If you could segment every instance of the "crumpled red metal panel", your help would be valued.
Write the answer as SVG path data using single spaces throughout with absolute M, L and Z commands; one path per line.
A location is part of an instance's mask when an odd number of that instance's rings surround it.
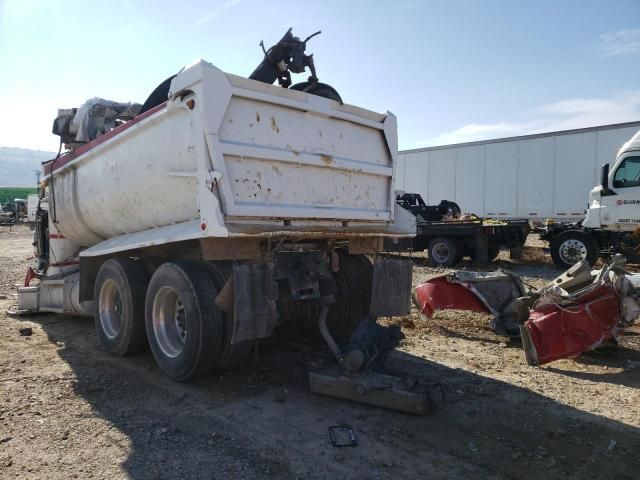
M 490 313 L 488 309 L 478 298 L 475 294 L 462 285 L 457 283 L 451 283 L 444 277 L 438 277 L 416 287 L 414 297 L 414 301 L 422 314 L 431 317 L 435 310 L 450 309 L 468 310 L 477 312 Z
M 592 349 L 615 336 L 618 322 L 618 298 L 614 287 L 610 284 L 605 284 L 581 297 L 575 298 L 573 304 L 560 306 L 553 304 L 546 305 L 531 312 L 529 318 L 521 328 L 522 337 L 527 361 L 530 365 L 539 365 L 563 358 L 575 358 L 584 352 Z

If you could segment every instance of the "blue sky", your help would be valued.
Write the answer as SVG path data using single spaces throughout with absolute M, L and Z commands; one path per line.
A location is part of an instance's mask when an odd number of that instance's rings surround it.
M 346 102 L 378 111 L 392 110 L 398 117 L 400 149 L 636 120 L 640 120 L 640 0 L 579 1 L 417 0 L 379 1 L 267 2 L 256 0 L 163 1 L 112 0 L 107 2 L 24 0 L 0 0 L 0 145 L 56 150 L 58 138 L 49 133 L 57 108 L 78 106 L 94 95 L 113 100 L 141 102 L 165 78 L 196 58 L 203 58 L 230 73 L 248 75 L 261 59 L 259 40 L 271 46 L 291 25 L 300 37 L 320 29 L 324 32 L 310 42 L 320 79 L 335 86 Z

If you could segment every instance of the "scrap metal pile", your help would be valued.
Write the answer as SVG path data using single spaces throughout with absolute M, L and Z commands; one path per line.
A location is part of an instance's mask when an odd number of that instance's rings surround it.
M 61 137 L 61 141 L 70 149 L 86 143 L 130 120 L 140 113 L 142 105 L 135 103 L 125 103 L 96 98 L 88 99 L 80 108 L 60 109 L 53 125 L 52 133 Z
M 574 358 L 585 352 L 596 348 L 606 343 L 616 343 L 619 335 L 640 316 L 640 274 L 631 274 L 625 270 L 625 259 L 617 254 L 609 263 L 599 270 L 592 270 L 586 261 L 580 262 L 539 290 L 527 288 L 517 276 L 507 272 L 453 272 L 431 279 L 415 288 L 413 299 L 422 314 L 430 318 L 436 310 L 449 309 L 467 310 L 494 314 L 491 327 L 497 334 L 515 337 L 521 337 L 527 363 L 531 365 L 541 365 L 561 358 Z

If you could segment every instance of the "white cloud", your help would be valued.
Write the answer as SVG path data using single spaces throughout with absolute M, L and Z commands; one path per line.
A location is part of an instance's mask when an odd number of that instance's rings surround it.
M 568 99 L 552 103 L 529 111 L 520 119 L 509 121 L 485 124 L 472 123 L 423 141 L 418 142 L 411 148 L 459 143 L 546 132 L 572 129 L 640 120 L 640 90 L 616 93 L 608 98 L 584 98 Z
M 228 0 L 225 4 L 200 18 L 196 23 L 198 25 L 204 24 L 215 17 L 221 14 L 240 3 L 242 0 Z
M 634 54 L 640 53 L 640 29 L 629 29 L 627 30 L 621 30 L 614 32 L 606 33 L 600 36 L 601 40 L 600 50 L 603 55 L 608 56 L 612 56 Z
M 474 141 L 478 140 L 518 135 L 526 127 L 523 125 L 506 123 L 484 124 L 471 123 L 452 131 L 443 133 L 433 138 L 422 141 L 420 146 L 426 146 L 441 145 Z

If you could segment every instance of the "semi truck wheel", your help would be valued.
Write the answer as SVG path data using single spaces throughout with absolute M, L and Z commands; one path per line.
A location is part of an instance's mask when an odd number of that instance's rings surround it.
M 362 278 L 360 284 L 363 291 L 363 300 L 365 313 L 369 313 L 371 300 L 371 293 L 373 281 L 373 265 L 366 255 L 360 254 L 362 255 L 352 255 L 351 258 L 358 262 L 360 266 Z
M 114 258 L 103 263 L 97 275 L 94 290 L 94 316 L 97 335 L 104 348 L 114 355 L 125 356 L 144 349 L 147 343 L 144 322 L 144 302 L 148 281 L 148 277 L 143 267 L 129 258 Z
M 177 75 L 172 75 L 155 88 L 153 92 L 151 93 L 142 106 L 139 114 L 145 113 L 147 111 L 167 101 L 171 82 Z
M 550 249 L 553 262 L 558 267 L 566 270 L 576 263 L 586 259 L 590 265 L 595 264 L 599 255 L 599 247 L 597 243 L 588 233 L 578 230 L 567 230 L 554 237 L 550 243 Z
M 363 255 L 350 255 L 342 252 L 339 256 L 339 270 L 333 274 L 336 285 L 336 302 L 330 306 L 326 323 L 331 334 L 338 343 L 347 339 L 369 312 L 373 268 L 368 258 Z M 279 308 L 281 314 L 294 324 L 303 336 L 310 341 L 316 343 L 324 343 L 323 339 L 318 328 L 318 321 L 320 314 L 320 306 L 307 302 L 296 303 L 281 298 Z
M 373 278 L 373 267 L 368 258 L 364 255 L 350 255 L 345 253 L 339 256 L 340 270 L 346 279 L 347 290 L 340 293 L 345 296 L 349 296 L 348 302 L 349 306 L 348 315 L 339 319 L 340 315 L 337 304 L 334 308 L 335 312 L 329 314 L 328 321 L 332 320 L 335 315 L 334 328 L 336 332 L 336 337 L 341 340 L 346 340 L 352 333 L 369 312 L 370 308 L 372 280 Z M 341 303 L 345 304 L 347 299 L 343 299 Z
M 452 239 L 445 237 L 439 237 L 429 241 L 428 254 L 430 261 L 433 266 L 442 266 L 449 267 L 454 265 L 459 261 L 460 255 L 458 245 Z
M 233 312 L 226 312 L 221 310 L 223 325 L 223 331 L 222 348 L 220 356 L 214 368 L 221 371 L 228 370 L 246 361 L 252 347 L 252 341 L 246 341 L 234 344 L 231 343 L 234 327 L 234 319 Z M 220 292 L 232 274 L 232 264 L 228 262 L 207 263 L 208 270 L 217 291 Z
M 326 98 L 337 101 L 341 104 L 343 104 L 341 97 L 335 89 L 329 85 L 322 83 L 318 82 L 312 85 L 308 82 L 300 82 L 302 83 L 295 84 L 290 87 L 291 90 L 305 91 L 308 93 L 312 94 Z
M 218 293 L 207 268 L 203 265 L 189 262 L 169 262 L 161 265 L 153 274 L 147 292 L 145 314 L 147 337 L 156 362 L 167 375 L 178 381 L 184 381 L 194 377 L 204 376 L 214 368 L 221 354 L 223 333 L 223 320 L 221 312 L 215 305 L 213 300 Z

